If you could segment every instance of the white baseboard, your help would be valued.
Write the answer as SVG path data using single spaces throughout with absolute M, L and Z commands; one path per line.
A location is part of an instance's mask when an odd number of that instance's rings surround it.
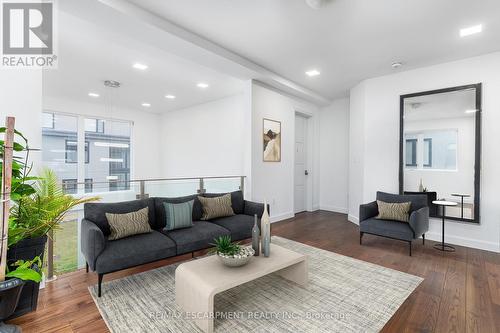
M 349 214 L 348 215 L 348 221 L 353 223 L 357 225 L 359 225 L 359 218 L 353 215 Z
M 288 213 L 281 214 L 279 215 L 271 216 L 270 218 L 270 222 L 273 223 L 284 220 L 291 218 L 292 218 L 296 215 L 294 213 L 290 212 Z
M 473 239 L 464 237 L 445 234 L 445 242 L 450 244 L 462 246 L 484 250 L 495 252 L 500 252 L 500 245 L 496 243 Z M 440 242 L 442 237 L 440 233 L 431 233 L 429 232 L 425 234 L 427 239 L 435 241 Z
M 347 214 L 347 208 L 336 207 L 334 206 L 325 205 L 321 205 L 320 204 L 319 209 L 323 210 L 328 211 L 345 214 Z

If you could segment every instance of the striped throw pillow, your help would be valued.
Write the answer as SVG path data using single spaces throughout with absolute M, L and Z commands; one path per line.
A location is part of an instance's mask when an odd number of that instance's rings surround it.
M 192 227 L 193 225 L 192 217 L 193 211 L 194 200 L 182 203 L 172 203 L 164 202 L 163 205 L 165 210 L 166 224 L 165 230 L 169 231 L 183 228 Z
M 149 212 L 148 207 L 146 207 L 137 211 L 124 214 L 115 214 L 107 213 L 105 214 L 109 224 L 111 233 L 108 239 L 111 240 L 115 240 L 138 234 L 149 233 L 152 231 L 148 221 L 149 220 L 148 215 Z
M 221 196 L 209 198 L 210 197 L 198 197 L 202 205 L 203 211 L 203 215 L 201 220 L 207 220 L 220 217 L 232 216 L 235 215 L 233 209 L 232 210 L 231 194 L 226 194 Z
M 411 205 L 411 202 L 395 203 L 388 203 L 383 201 L 377 200 L 378 209 L 379 213 L 376 219 L 392 220 L 397 221 L 405 222 L 409 222 L 409 213 Z

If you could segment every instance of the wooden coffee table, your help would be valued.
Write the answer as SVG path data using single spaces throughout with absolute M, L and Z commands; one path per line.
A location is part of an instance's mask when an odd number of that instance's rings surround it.
M 240 267 L 227 267 L 223 265 L 219 258 L 215 255 L 180 264 L 175 271 L 175 280 L 176 302 L 187 315 L 191 319 L 205 332 L 210 333 L 214 331 L 214 296 L 219 293 L 272 273 L 275 273 L 286 279 L 294 282 L 303 286 L 307 285 L 308 277 L 308 257 L 271 243 L 271 255 L 267 258 L 261 255 L 253 258 L 247 265 Z

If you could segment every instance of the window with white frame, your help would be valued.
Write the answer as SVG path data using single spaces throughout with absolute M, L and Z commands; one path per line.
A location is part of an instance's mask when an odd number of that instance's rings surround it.
M 84 116 L 60 114 L 53 112 L 43 112 L 42 136 L 42 153 L 44 164 L 54 170 L 63 183 L 65 190 L 69 193 L 88 192 L 104 192 L 130 189 L 131 139 L 132 123 L 125 121 L 90 118 Z M 94 183 L 99 183 L 99 186 L 94 186 Z M 75 184 L 82 183 L 81 187 Z
M 413 169 L 447 170 L 452 171 L 457 170 L 457 143 L 458 131 L 455 129 L 449 129 L 445 130 L 430 130 L 428 131 L 405 133 L 405 162 L 406 168 Z

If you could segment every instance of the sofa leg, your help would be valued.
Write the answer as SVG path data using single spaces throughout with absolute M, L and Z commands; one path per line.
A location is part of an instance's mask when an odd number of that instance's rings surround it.
M 423 241 L 423 245 L 425 245 L 425 234 L 422 235 L 422 241 L 423 239 L 422 243 Z
M 86 273 L 90 272 L 89 271 L 89 266 L 87 262 L 86 263 Z
M 411 241 L 407 242 L 409 243 L 409 256 L 412 256 L 412 242 Z
M 101 290 L 103 278 L 104 274 L 99 273 L 98 276 L 98 297 L 101 297 Z
M 362 232 L 360 232 L 359 242 L 361 246 L 362 244 L 362 238 L 364 233 Z

